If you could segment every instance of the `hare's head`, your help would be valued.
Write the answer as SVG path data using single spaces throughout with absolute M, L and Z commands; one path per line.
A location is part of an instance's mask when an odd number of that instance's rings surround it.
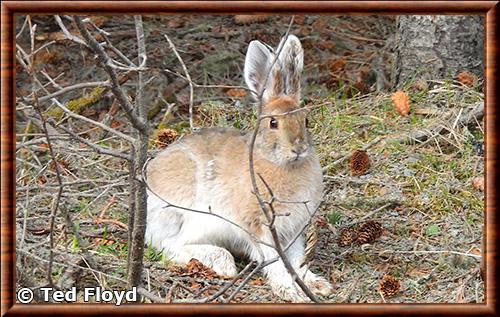
M 303 65 L 303 51 L 299 39 L 290 34 L 286 39 L 283 39 L 275 52 L 268 46 L 258 41 L 252 41 L 249 45 L 245 61 L 244 74 L 245 80 L 248 86 L 252 91 L 253 96 L 258 102 L 262 101 L 262 115 L 265 116 L 259 128 L 259 137 L 257 146 L 266 158 L 280 165 L 294 164 L 311 155 L 311 141 L 306 126 L 306 111 L 300 109 L 300 82 Z

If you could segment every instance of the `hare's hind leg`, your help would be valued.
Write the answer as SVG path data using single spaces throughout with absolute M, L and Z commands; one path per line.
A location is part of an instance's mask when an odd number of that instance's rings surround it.
M 304 256 L 305 242 L 303 237 L 301 237 L 296 240 L 287 253 L 292 265 L 296 271 L 300 278 L 302 278 L 307 287 L 311 290 L 314 294 L 322 296 L 327 296 L 331 295 L 333 291 L 333 287 L 326 279 L 321 276 L 315 274 L 308 269 L 306 265 L 302 266 Z
M 174 263 L 182 264 L 186 264 L 193 258 L 198 260 L 205 265 L 213 269 L 218 275 L 230 277 L 234 277 L 237 273 L 235 261 L 233 257 L 229 251 L 223 248 L 217 246 L 206 244 L 188 244 L 176 246 L 174 249 L 170 249 L 169 255 L 171 256 Z
M 287 300 L 298 302 L 309 301 L 307 297 L 293 279 L 286 268 L 282 260 L 279 260 L 265 267 L 264 272 L 275 294 Z M 300 267 L 304 254 L 304 239 L 301 237 L 294 242 L 286 252 L 287 257 L 298 276 L 302 279 L 308 288 L 317 295 L 326 296 L 330 295 L 332 291 L 332 287 L 327 280 L 313 273 L 305 267 Z M 257 251 L 258 245 L 252 252 L 251 257 L 259 261 L 262 261 L 260 253 L 264 254 L 264 261 L 270 260 L 278 256 L 276 250 L 267 246 L 260 245 L 261 252 Z
M 194 258 L 211 268 L 219 275 L 231 277 L 237 275 L 236 267 L 234 259 L 228 250 L 214 245 L 206 244 L 195 244 L 200 243 L 206 239 L 202 230 L 196 229 L 200 215 L 192 214 L 188 211 L 177 210 L 172 207 L 165 208 L 166 204 L 158 198 L 151 196 L 148 199 L 149 208 L 148 223 L 146 233 L 146 243 L 147 243 L 164 252 L 166 258 L 175 263 L 180 264 L 187 264 L 190 260 Z
M 197 209 L 196 203 L 204 197 L 198 197 L 199 175 L 203 173 L 206 165 L 187 149 L 179 150 L 173 146 L 170 151 L 163 154 L 152 160 L 148 168 L 148 182 L 151 191 L 148 197 L 148 217 L 146 235 L 146 242 L 163 251 L 166 257 L 174 263 L 185 264 L 194 258 L 211 268 L 220 275 L 227 276 L 236 276 L 236 267 L 233 256 L 226 249 L 210 244 L 210 238 L 214 230 L 214 220 L 212 216 L 206 216 L 187 210 L 169 205 L 174 204 L 180 207 Z

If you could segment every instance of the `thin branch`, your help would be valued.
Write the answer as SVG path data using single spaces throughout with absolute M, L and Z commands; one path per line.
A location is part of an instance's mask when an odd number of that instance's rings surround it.
M 113 134 L 122 139 L 128 142 L 133 143 L 134 139 L 129 136 L 122 133 L 117 130 L 110 127 L 99 122 L 77 114 L 73 112 L 54 99 L 56 105 L 60 108 L 67 114 L 71 117 L 81 120 L 94 125 Z
M 213 216 L 225 221 L 243 231 L 247 234 L 257 243 L 262 244 L 269 247 L 274 248 L 274 246 L 263 241 L 262 241 L 254 234 L 238 224 L 224 217 L 213 211 L 209 207 L 209 211 L 204 211 L 181 206 L 173 204 L 168 201 L 162 197 L 152 189 L 149 185 L 145 171 L 147 169 L 147 165 L 149 161 L 147 161 L 142 170 L 142 178 L 144 181 L 149 192 L 165 203 L 165 206 L 162 208 L 174 208 L 182 210 L 187 211 Z
M 226 300 L 224 300 L 225 303 L 229 303 L 236 295 L 250 280 L 256 273 L 264 267 L 263 262 L 262 262 L 258 264 L 238 286 L 230 295 Z
M 170 46 L 170 47 L 176 56 L 178 60 L 182 67 L 185 74 L 185 78 L 188 80 L 190 89 L 189 110 L 189 118 L 190 130 L 192 131 L 194 130 L 193 119 L 193 104 L 194 94 L 193 83 L 189 73 L 186 66 L 184 62 L 178 53 L 176 47 L 166 34 L 164 35 L 168 42 Z
M 135 141 L 133 145 L 133 161 L 130 166 L 131 184 L 130 190 L 131 212 L 128 231 L 129 244 L 127 269 L 128 273 L 128 283 L 129 287 L 140 285 L 142 280 L 144 251 L 145 243 L 145 231 L 147 223 L 147 186 L 144 180 L 139 177 L 141 169 L 147 161 L 148 155 L 149 128 L 147 121 L 147 112 L 144 108 L 143 99 L 144 76 L 141 69 L 139 71 L 136 99 L 135 112 L 130 114 L 132 118 L 144 125 L 142 126 L 134 125 Z M 138 45 L 138 58 L 141 68 L 145 66 L 147 60 L 145 44 L 145 38 L 141 16 L 134 16 L 134 20 Z
M 90 25 L 102 36 L 106 43 L 109 48 L 119 57 L 131 67 L 137 67 L 134 63 L 119 50 L 114 46 L 108 37 L 109 33 L 103 30 L 90 20 L 88 21 Z
M 98 153 L 100 154 L 107 155 L 130 161 L 132 160 L 131 156 L 126 154 L 107 149 L 99 146 L 83 138 L 78 135 L 73 131 L 64 127 L 65 126 L 59 125 L 58 127 L 64 131 L 69 134 L 75 139 L 85 144 L 93 149 Z
M 120 104 L 133 126 L 142 133 L 147 133 L 147 123 L 136 115 L 135 115 L 133 106 L 130 101 L 121 88 L 116 71 L 112 66 L 112 62 L 110 58 L 98 42 L 97 42 L 86 28 L 80 17 L 74 15 L 74 20 L 81 34 L 92 50 L 99 58 L 99 62 L 110 78 L 111 82 L 111 90 L 120 103 Z
M 279 236 L 274 225 L 274 218 L 276 214 L 272 204 L 268 204 L 269 208 L 267 208 L 262 198 L 257 185 L 254 166 L 254 151 L 257 134 L 262 120 L 263 98 L 264 91 L 272 70 L 278 60 L 284 45 L 279 46 L 273 61 L 267 71 L 267 75 L 258 96 L 257 119 L 256 125 L 251 138 L 249 148 L 249 169 L 253 192 L 257 199 L 260 207 L 270 225 L 269 228 L 275 246 L 274 246 L 284 265 L 287 270 L 297 284 L 308 297 L 314 302 L 318 302 L 317 298 L 309 289 L 298 275 L 288 259 L 281 245 Z M 283 37 L 285 39 L 287 38 L 294 20 L 293 16 Z
M 225 293 L 229 288 L 235 284 L 237 280 L 241 278 L 250 268 L 253 265 L 257 263 L 254 261 L 252 261 L 248 263 L 246 267 L 242 270 L 229 282 L 217 292 L 211 296 L 205 299 L 205 302 L 211 302 L 213 301 Z
M 377 252 L 373 251 L 380 256 L 387 253 L 408 254 L 452 254 L 465 256 L 472 257 L 477 259 L 481 259 L 482 257 L 483 256 L 479 255 L 468 253 L 450 250 L 418 250 L 410 251 L 390 250 L 384 250 Z
M 193 88 L 202 88 L 213 89 L 211 88 L 218 89 L 241 89 L 256 94 L 253 90 L 249 88 L 244 86 L 224 85 L 206 85 L 198 84 L 189 79 L 182 75 L 177 72 L 168 69 L 164 69 L 162 70 L 166 72 L 174 75 L 190 83 L 195 87 Z
M 138 15 L 134 16 L 134 20 L 136 29 L 137 40 L 138 46 L 138 61 L 140 65 L 145 65 L 147 59 L 145 45 L 145 38 L 142 21 L 142 17 Z M 146 110 L 143 103 L 144 83 L 144 76 L 143 71 L 138 71 L 138 79 L 136 93 L 136 112 L 139 118 L 145 117 Z
M 56 21 L 57 25 L 58 24 L 66 38 L 74 42 L 84 46 L 87 47 L 88 47 L 87 43 L 86 43 L 78 37 L 70 33 L 67 28 L 66 28 L 59 15 L 55 15 L 54 17 Z
M 359 219 L 355 220 L 344 225 L 344 227 L 350 227 L 354 225 L 362 222 L 366 219 L 368 219 L 376 213 L 394 204 L 391 203 L 388 203 L 384 205 L 369 212 Z
M 56 195 L 52 202 L 50 217 L 50 221 L 49 242 L 50 246 L 48 267 L 47 272 L 47 279 L 50 286 L 54 285 L 52 277 L 52 273 L 54 253 L 54 237 L 55 221 L 64 187 L 60 167 L 53 148 L 50 136 L 48 132 L 47 123 L 39 104 L 35 88 L 35 80 L 36 76 L 33 70 L 34 55 L 31 54 L 28 67 L 31 72 L 30 74 L 33 79 L 32 85 L 33 99 L 33 104 L 42 122 L 42 129 L 47 141 L 48 148 L 51 159 L 54 164 L 58 186 L 58 190 Z M 30 31 L 31 47 L 31 52 L 34 52 L 35 30 L 35 26 L 32 27 L 30 16 L 28 18 L 28 23 Z
M 74 90 L 86 88 L 91 88 L 100 86 L 103 87 L 110 87 L 110 85 L 109 81 L 101 81 L 97 82 L 93 82 L 79 83 L 74 85 L 63 87 L 55 92 L 45 96 L 39 98 L 39 102 L 43 102 L 51 99 L 58 96 Z

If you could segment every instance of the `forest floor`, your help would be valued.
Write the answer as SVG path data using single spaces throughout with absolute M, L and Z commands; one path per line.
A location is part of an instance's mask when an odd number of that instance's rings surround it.
M 395 108 L 390 93 L 391 45 L 396 23 L 392 16 L 298 16 L 290 31 L 301 39 L 305 53 L 303 103 L 316 108 L 309 115 L 309 127 L 324 170 L 325 196 L 316 220 L 319 233 L 318 245 L 311 269 L 330 280 L 334 287 L 333 295 L 321 301 L 336 303 L 459 303 L 484 302 L 484 285 L 479 270 L 484 216 L 484 195 L 479 180 L 484 176 L 483 121 L 461 120 L 483 102 L 482 81 L 467 86 L 453 78 L 415 79 L 401 88 L 410 98 L 411 112 L 403 117 Z M 95 153 L 84 144 L 70 140 L 66 134 L 56 134 L 54 144 L 65 184 L 60 207 L 68 211 L 81 237 L 75 237 L 65 227 L 65 219 L 56 214 L 54 232 L 54 266 L 52 277 L 60 288 L 100 286 L 111 289 L 125 289 L 127 253 L 128 169 L 125 161 Z M 163 16 L 144 18 L 149 77 L 144 97 L 151 106 L 150 117 L 152 128 L 167 127 L 179 135 L 189 133 L 188 115 L 189 87 L 183 79 L 165 70 L 183 71 L 164 37 L 164 33 L 174 42 L 196 84 L 243 86 L 242 71 L 247 44 L 255 38 L 276 47 L 289 22 L 289 17 L 263 17 L 250 21 L 232 16 Z M 54 166 L 30 105 L 20 99 L 17 105 L 16 201 L 17 287 L 43 286 L 46 282 L 52 198 L 58 190 Z M 39 78 L 52 92 L 49 77 L 62 86 L 107 79 L 96 66 L 92 54 L 65 38 L 52 17 L 32 17 L 37 26 L 35 47 L 54 41 L 35 55 Z M 197 302 L 212 294 L 229 281 L 203 270 L 172 265 L 157 250 L 146 248 L 144 287 L 167 302 Z M 245 90 L 196 87 L 194 95 L 194 124 L 199 127 L 225 126 L 248 130 L 255 120 Z M 132 60 L 136 59 L 136 43 L 133 17 L 95 17 L 91 21 L 108 33 L 112 43 Z M 129 150 L 125 142 L 93 126 L 61 116 L 55 119 L 72 127 L 81 136 L 99 145 L 121 151 Z M 109 112 L 113 117 L 112 127 L 127 134 L 131 132 L 122 113 L 113 111 L 111 94 L 105 93 L 81 111 L 82 115 L 102 122 Z M 233 298 L 232 302 L 283 302 L 272 294 L 263 277 L 258 275 Z M 365 244 L 338 242 L 345 228 L 356 229 L 368 221 L 376 221 L 383 229 L 382 235 Z M 370 160 L 370 169 L 357 176 L 349 165 L 350 155 L 357 150 L 365 150 Z M 28 96 L 31 90 L 31 80 L 19 65 L 16 74 L 17 96 Z M 380 282 L 387 274 L 399 281 L 400 286 L 393 296 L 387 297 L 380 291 Z M 89 94 L 93 89 L 71 91 L 58 97 L 64 103 Z M 156 129 L 151 141 L 151 156 L 163 148 Z M 29 37 L 25 28 L 18 37 L 18 45 L 29 52 Z M 123 84 L 133 98 L 136 89 L 133 75 Z M 86 265 L 84 253 L 91 256 L 98 270 L 80 269 Z M 50 103 L 45 102 L 46 116 L 55 116 Z M 19 17 L 17 29 L 21 30 L 24 18 Z M 240 259 L 238 264 L 242 269 L 248 261 Z M 63 19 L 70 31 L 76 30 Z

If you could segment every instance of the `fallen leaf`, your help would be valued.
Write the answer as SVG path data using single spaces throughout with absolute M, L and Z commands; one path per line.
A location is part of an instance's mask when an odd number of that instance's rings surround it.
M 316 226 L 320 228 L 324 228 L 327 227 L 328 223 L 326 219 L 325 218 L 321 216 L 322 217 L 318 217 L 316 221 Z
M 393 94 L 391 98 L 395 107 L 396 110 L 399 114 L 403 116 L 407 116 L 410 112 L 410 99 L 408 95 L 404 92 L 402 91 L 398 91 Z
M 37 183 L 40 185 L 42 185 L 46 183 L 47 181 L 46 177 L 42 175 L 41 175 L 37 177 Z
M 304 26 L 301 26 L 297 32 L 297 33 L 299 36 L 304 37 L 309 36 L 311 32 L 308 27 Z M 308 39 L 304 39 L 303 42 L 309 42 Z
M 461 71 L 457 76 L 457 80 L 464 85 L 470 87 L 474 86 L 477 82 L 478 81 L 478 77 L 475 75 L 466 71 Z
M 201 288 L 201 284 L 193 280 L 189 282 L 191 282 L 191 284 L 190 288 L 196 290 Z
M 326 63 L 326 65 L 331 73 L 336 73 L 343 70 L 346 64 L 347 63 L 345 59 L 341 58 L 335 58 L 328 60 Z
M 198 260 L 193 258 L 188 262 L 186 267 L 175 267 L 173 270 L 174 272 L 183 276 L 189 276 L 210 279 L 212 279 L 218 276 L 215 271 Z
M 110 245 L 115 244 L 115 241 L 110 239 L 100 238 L 98 237 L 94 239 L 94 243 L 97 245 L 102 245 L 106 246 Z
M 263 281 L 262 277 L 260 277 L 258 278 L 253 280 L 248 283 L 250 285 L 258 286 L 262 286 L 264 283 L 264 279 Z
M 313 21 L 312 27 L 316 32 L 323 33 L 325 32 L 328 25 L 328 23 L 321 17 L 319 17 L 314 23 Z
M 121 126 L 122 124 L 119 120 L 113 119 L 111 123 L 111 127 L 115 129 Z
M 318 44 L 318 48 L 322 49 L 323 50 L 333 50 L 336 46 L 334 42 L 332 41 L 320 41 Z
M 184 26 L 184 21 L 182 19 L 176 18 L 178 19 L 174 19 L 167 22 L 167 27 L 170 28 L 179 28 Z
M 241 98 L 246 96 L 246 92 L 245 89 L 234 88 L 226 91 L 226 95 L 230 97 L 237 98 Z
M 472 182 L 472 186 L 477 190 L 482 191 L 484 191 L 484 178 L 482 175 L 481 177 L 477 177 L 473 178 Z
M 418 92 L 427 90 L 428 89 L 428 85 L 426 80 L 423 78 L 417 78 L 419 79 L 415 80 L 411 86 L 411 89 Z
M 250 24 L 254 23 L 258 23 L 266 21 L 268 18 L 268 16 L 262 15 L 235 15 L 234 18 L 234 22 L 239 25 Z
M 42 143 L 37 146 L 41 149 L 39 150 L 48 150 L 49 148 L 48 143 Z
M 109 18 L 105 16 L 90 16 L 90 18 L 91 22 L 95 24 L 98 27 L 102 26 L 103 24 L 107 22 Z
M 57 160 L 57 163 L 59 167 L 62 171 L 68 171 L 70 170 L 70 166 L 68 162 L 64 160 L 60 159 L 61 160 Z M 53 171 L 56 171 L 56 165 L 55 161 L 52 160 L 49 166 L 49 169 Z
M 482 253 L 481 249 L 477 248 L 479 247 L 475 247 L 469 252 L 476 255 L 479 255 L 479 257 Z
M 58 52 L 54 50 L 45 49 L 40 51 L 35 55 L 34 63 L 37 64 L 55 64 L 60 57 L 61 57 L 59 53 Z

